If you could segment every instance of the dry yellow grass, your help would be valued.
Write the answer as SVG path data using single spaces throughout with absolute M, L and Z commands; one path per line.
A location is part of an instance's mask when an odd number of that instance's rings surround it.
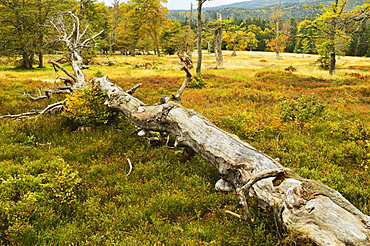
M 268 68 L 275 69 L 284 69 L 290 66 L 294 66 L 297 70 L 296 73 L 300 75 L 305 75 L 323 78 L 330 78 L 344 76 L 349 73 L 359 72 L 359 69 L 349 69 L 355 66 L 365 68 L 361 71 L 361 75 L 370 75 L 370 58 L 362 57 L 339 57 L 337 61 L 337 68 L 335 72 L 335 76 L 330 76 L 328 72 L 319 68 L 315 63 L 319 56 L 310 54 L 306 54 L 282 53 L 283 60 L 277 60 L 274 52 L 251 52 L 247 51 L 241 52 L 237 52 L 237 57 L 232 57 L 230 51 L 223 51 L 224 57 L 224 62 L 225 70 L 220 70 L 219 72 L 227 74 L 226 70 L 243 70 L 252 75 L 257 71 Z M 208 55 L 209 54 L 204 54 L 203 64 L 207 64 L 215 67 L 215 61 L 214 54 Z
M 247 79 L 263 69 L 284 69 L 292 65 L 298 70 L 294 73 L 301 75 L 307 75 L 324 79 L 340 77 L 350 73 L 358 73 L 361 75 L 370 75 L 370 58 L 362 57 L 339 57 L 337 63 L 337 68 L 334 76 L 330 76 L 327 71 L 320 70 L 314 63 L 318 57 L 317 55 L 307 54 L 302 54 L 282 53 L 283 60 L 277 60 L 274 52 L 238 51 L 236 57 L 231 57 L 231 51 L 223 51 L 224 61 L 224 69 L 217 70 L 202 68 L 203 73 L 210 73 L 228 77 L 239 77 L 242 79 Z M 180 70 L 180 66 L 176 55 L 169 56 L 167 55 L 161 57 L 142 55 L 134 57 L 128 56 L 114 55 L 116 56 L 98 56 L 93 58 L 94 64 L 87 70 L 83 70 L 89 79 L 95 77 L 97 72 L 112 78 L 133 77 L 131 78 L 158 76 L 172 77 L 184 76 L 184 72 Z M 16 81 L 29 80 L 40 80 L 53 82 L 58 75 L 66 77 L 60 70 L 57 74 L 50 64 L 46 64 L 46 68 L 42 69 L 26 70 L 20 70 L 14 69 L 10 66 L 0 66 L 0 80 L 12 80 Z M 203 66 L 215 66 L 215 58 L 214 54 L 208 54 L 203 51 Z M 148 64 L 148 69 L 142 68 L 136 69 L 131 65 L 125 63 L 142 64 Z M 109 61 L 116 62 L 119 66 L 107 66 L 102 64 Z M 197 58 L 196 51 L 193 54 L 193 61 L 196 62 Z M 45 61 L 56 58 L 52 56 L 46 56 Z M 66 69 L 71 69 L 67 65 Z

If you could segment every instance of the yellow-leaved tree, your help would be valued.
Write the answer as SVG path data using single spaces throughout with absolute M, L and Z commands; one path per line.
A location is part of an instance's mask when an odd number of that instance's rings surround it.
M 351 35 L 359 31 L 363 23 L 367 21 L 370 17 L 370 4 L 368 3 L 357 7 L 351 10 L 347 10 L 346 7 L 349 0 L 335 0 L 328 5 L 315 8 L 307 7 L 305 8 L 311 11 L 319 12 L 314 20 L 306 20 L 300 23 L 299 29 L 300 37 L 314 39 L 316 50 L 320 56 L 319 62 L 320 62 L 322 68 L 328 69 L 330 74 L 333 75 L 335 70 L 337 56 L 344 54 L 351 40 Z
M 143 50 L 148 52 L 153 49 L 157 55 L 161 55 L 160 42 L 160 38 L 167 26 L 171 24 L 172 21 L 167 17 L 168 9 L 161 4 L 167 2 L 167 0 L 130 0 L 126 3 L 121 3 L 121 19 L 117 28 L 118 29 L 117 38 L 119 45 L 123 46 L 130 51 L 130 54 L 134 56 L 137 48 L 139 44 Z
M 278 59 L 282 59 L 280 54 L 285 50 L 286 46 L 286 42 L 288 41 L 289 37 L 289 25 L 286 25 L 287 22 L 285 22 L 285 25 L 282 25 L 282 18 L 284 14 L 284 12 L 282 11 L 282 7 L 281 2 L 273 8 L 273 12 L 271 16 L 270 17 L 272 21 L 272 27 L 269 31 L 273 33 L 273 38 L 265 40 L 267 49 L 276 53 L 276 58 Z

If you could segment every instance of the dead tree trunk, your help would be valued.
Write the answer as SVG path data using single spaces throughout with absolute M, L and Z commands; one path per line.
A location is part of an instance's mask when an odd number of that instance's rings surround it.
M 214 31 L 214 40 L 215 38 L 214 45 L 216 61 L 216 66 L 218 67 L 222 67 L 223 65 L 222 45 L 222 30 L 221 26 L 218 26 Z M 222 21 L 222 15 L 218 13 L 217 14 L 217 21 Z
M 82 68 L 83 60 L 82 51 L 88 47 L 88 43 L 90 42 L 100 35 L 104 31 L 101 31 L 95 35 L 87 39 L 83 40 L 83 38 L 86 34 L 88 30 L 89 26 L 86 26 L 81 32 L 80 20 L 76 15 L 71 12 L 59 12 L 52 17 L 50 23 L 55 29 L 59 33 L 58 38 L 53 42 L 61 42 L 65 44 L 69 52 L 70 57 L 69 58 L 74 73 L 71 77 L 68 73 L 66 74 L 74 80 L 73 89 L 80 89 L 86 85 L 86 81 L 84 73 L 82 72 Z M 72 20 L 72 24 L 73 23 L 71 27 L 68 26 L 65 19 L 68 15 Z M 57 63 L 51 62 L 55 65 Z
M 215 39 L 215 43 L 214 48 L 215 46 L 216 65 L 218 67 L 222 67 L 223 65 L 222 45 L 222 30 L 221 28 L 217 28 L 214 32 Z
M 202 75 L 201 69 L 202 59 L 202 51 L 201 47 L 202 35 L 202 15 L 201 17 L 202 10 L 202 5 L 208 0 L 197 0 L 198 4 L 197 11 L 197 39 L 196 43 L 197 49 L 198 58 L 197 59 L 196 72 L 198 75 Z
M 59 35 L 54 39 L 53 39 L 51 43 L 56 43 L 60 42 L 64 43 L 69 51 L 69 57 L 63 57 L 55 61 L 51 61 L 56 72 L 59 69 L 63 71 L 69 78 L 62 78 L 59 76 L 55 79 L 60 79 L 64 82 L 66 86 L 57 86 L 57 90 L 53 89 L 47 89 L 43 90 L 45 94 L 34 97 L 27 93 L 22 93 L 32 100 L 39 100 L 49 98 L 53 94 L 69 94 L 75 90 L 79 90 L 88 85 L 84 74 L 82 70 L 83 60 L 82 51 L 87 48 L 93 46 L 88 46 L 88 44 L 101 34 L 104 30 L 89 38 L 83 39 L 88 30 L 88 25 L 81 32 L 80 24 L 80 20 L 73 12 L 59 12 L 52 16 L 49 21 L 50 25 L 55 28 Z M 48 106 L 42 110 L 33 110 L 35 111 L 14 115 L 8 115 L 0 116 L 0 119 L 7 118 L 18 118 L 16 119 L 33 117 L 48 113 L 59 112 L 63 109 L 64 101 L 62 101 Z M 68 60 L 71 64 L 74 73 L 71 73 L 60 64 L 58 62 L 64 59 Z M 73 20 L 71 22 L 65 19 L 69 17 Z M 41 59 L 41 54 L 39 58 Z
M 246 212 L 248 208 L 244 197 L 248 196 L 255 197 L 262 208 L 275 208 L 276 213 L 279 223 L 285 227 L 307 234 L 317 245 L 370 245 L 370 230 L 365 228 L 370 225 L 370 218 L 357 209 L 336 191 L 318 182 L 302 178 L 280 164 L 274 159 L 259 151 L 247 143 L 220 129 L 194 111 L 185 108 L 169 100 L 161 105 L 151 106 L 147 105 L 110 82 L 107 76 L 100 79 L 101 89 L 107 92 L 109 98 L 108 105 L 121 111 L 135 124 L 143 129 L 171 133 L 176 137 L 176 146 L 186 146 L 194 151 L 217 168 L 222 178 L 233 185 L 240 197 Z M 241 218 L 248 220 L 247 213 Z

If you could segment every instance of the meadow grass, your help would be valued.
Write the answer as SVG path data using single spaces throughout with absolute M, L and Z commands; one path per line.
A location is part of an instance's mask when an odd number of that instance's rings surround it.
M 248 225 L 225 213 L 227 209 L 238 213 L 242 211 L 235 194 L 218 192 L 213 187 L 219 176 L 216 169 L 197 156 L 191 160 L 184 160 L 179 149 L 164 145 L 151 145 L 147 139 L 133 134 L 136 128 L 122 116 L 110 124 L 85 129 L 61 116 L 45 116 L 34 119 L 24 120 L 0 120 L 0 244 L 7 245 L 260 245 L 312 245 L 304 236 L 291 231 L 281 234 L 276 227 L 271 212 L 258 209 L 255 201 L 250 201 L 255 222 Z M 370 211 L 369 167 L 370 163 L 370 94 L 368 58 L 341 57 L 334 77 L 312 65 L 316 59 L 316 55 L 283 54 L 283 60 L 275 60 L 275 53 L 255 52 L 238 52 L 236 57 L 232 57 L 230 52 L 224 52 L 225 69 L 203 69 L 204 88 L 187 88 L 182 97 L 183 105 L 203 114 L 218 126 L 236 135 L 274 158 L 279 158 L 284 166 L 291 168 L 304 177 L 318 180 L 337 190 L 368 215 Z M 155 104 L 163 94 L 175 94 L 184 79 L 185 73 L 181 71 L 176 56 L 139 56 L 135 57 L 119 56 L 111 57 L 101 56 L 93 59 L 93 65 L 85 71 L 88 78 L 105 75 L 126 90 L 137 83 L 144 83 L 135 95 L 146 103 Z M 31 102 L 18 91 L 37 93 L 36 88 L 51 88 L 57 75 L 50 65 L 30 71 L 19 71 L 2 62 L 0 77 L 0 114 L 20 113 L 61 100 L 61 96 L 52 97 L 49 101 Z M 215 66 L 214 55 L 203 54 L 204 64 Z M 136 64 L 151 63 L 146 68 L 124 64 L 128 62 Z M 110 67 L 102 64 L 108 60 L 119 63 Z M 128 176 L 129 169 L 128 158 L 134 166 L 133 172 Z M 296 72 L 284 71 L 289 66 L 296 68 Z

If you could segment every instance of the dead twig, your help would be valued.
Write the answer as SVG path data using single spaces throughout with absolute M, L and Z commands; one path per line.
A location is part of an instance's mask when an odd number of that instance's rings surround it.
M 31 118 L 35 117 L 48 113 L 53 113 L 58 112 L 62 109 L 65 102 L 65 100 L 58 102 L 47 106 L 45 109 L 41 110 L 32 110 L 32 111 L 20 114 L 12 115 L 6 115 L 0 116 L 0 119 L 4 119 L 9 118 L 16 119 Z
M 237 217 L 239 219 L 243 220 L 243 216 L 228 210 L 225 210 L 224 212 L 233 216 Z
M 32 94 L 26 93 L 28 92 L 18 91 L 26 97 L 33 100 L 34 101 L 36 101 L 48 98 L 50 98 L 46 95 L 41 95 L 41 92 L 40 95 L 36 97 L 31 95 Z
M 4 119 L 9 118 L 16 119 L 29 118 L 31 116 L 39 115 L 39 111 L 30 111 L 32 112 L 21 113 L 23 114 L 11 115 L 6 115 L 0 116 L 0 119 Z
M 39 96 L 33 96 L 30 94 L 26 92 L 21 91 L 19 92 L 28 98 L 34 100 L 32 101 L 36 101 L 46 99 L 50 99 L 51 95 L 56 94 L 69 94 L 73 91 L 72 90 L 70 87 L 64 86 L 66 87 L 60 87 L 60 89 L 56 90 L 49 89 L 45 89 L 43 90 L 45 94 L 43 95 L 42 96 L 40 89 L 39 92 Z
M 186 87 L 187 87 L 189 83 L 192 79 L 193 78 L 191 72 L 190 74 L 189 68 L 190 70 L 193 66 L 191 61 L 190 58 L 184 56 L 184 55 L 179 52 L 178 51 L 178 56 L 180 60 L 180 63 L 184 65 L 183 66 L 182 71 L 183 69 L 186 73 L 186 77 L 182 85 L 175 96 L 175 99 L 179 101 L 180 101 L 180 98 Z
M 272 170 L 267 170 L 259 173 L 255 175 L 251 178 L 249 180 L 243 187 L 236 189 L 236 192 L 240 200 L 240 204 L 242 205 L 244 214 L 241 219 L 246 221 L 249 223 L 253 222 L 253 220 L 250 213 L 248 203 L 247 204 L 246 194 L 254 184 L 263 179 L 269 178 L 272 177 L 277 177 L 277 176 L 287 172 L 288 169 L 284 168 L 280 168 Z
M 62 109 L 64 104 L 66 100 L 65 100 L 58 102 L 47 106 L 45 109 L 40 112 L 40 115 L 44 115 L 43 114 L 55 112 Z
M 129 171 L 126 176 L 129 176 L 131 173 L 133 169 L 133 166 L 129 158 L 127 158 L 128 163 L 130 168 Z
M 180 98 L 185 89 L 188 85 L 192 79 L 192 76 L 189 70 L 185 65 L 182 69 L 186 72 L 186 78 L 183 83 L 182 85 L 175 96 L 176 99 L 179 100 L 180 100 Z

